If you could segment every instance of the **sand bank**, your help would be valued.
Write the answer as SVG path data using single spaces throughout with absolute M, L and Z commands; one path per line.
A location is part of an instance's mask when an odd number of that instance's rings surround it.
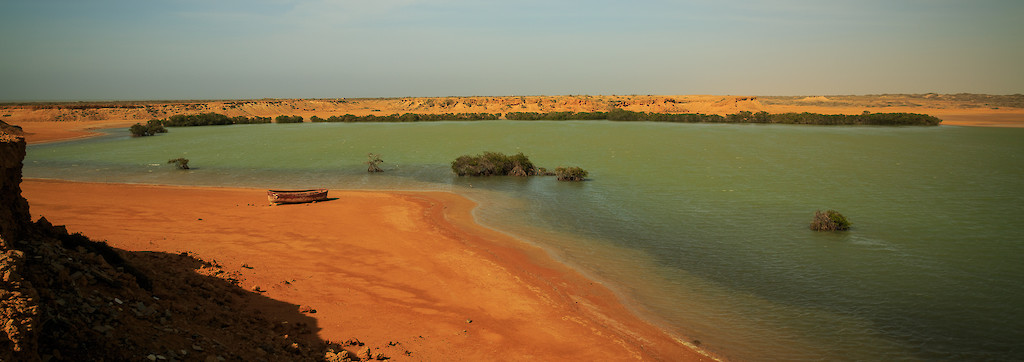
M 379 346 L 397 342 L 417 360 L 466 359 L 493 360 L 604 360 L 608 359 L 687 360 L 708 359 L 627 311 L 609 290 L 549 258 L 542 250 L 476 224 L 470 213 L 475 204 L 457 195 L 439 192 L 399 192 L 331 191 L 332 201 L 310 204 L 269 206 L 263 190 L 85 183 L 28 179 L 21 185 L 34 217 L 46 216 L 50 221 L 122 249 L 136 251 L 190 252 L 242 274 L 242 287 L 261 290 L 269 298 L 312 308 L 321 339 L 339 341 L 354 337 Z
M 25 133 L 24 135 L 25 139 L 28 144 L 35 144 L 85 138 L 97 136 L 101 134 L 94 130 L 109 128 L 124 127 L 126 133 L 128 127 L 139 122 L 128 120 L 106 120 L 104 121 L 32 121 L 10 122 L 8 123 L 21 127 Z

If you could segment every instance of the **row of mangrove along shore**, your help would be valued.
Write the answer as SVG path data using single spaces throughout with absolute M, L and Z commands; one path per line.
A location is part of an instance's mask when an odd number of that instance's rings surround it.
M 865 113 L 852 115 L 842 114 L 794 113 L 780 113 L 774 114 L 762 111 L 756 113 L 744 111 L 724 116 L 713 114 L 687 113 L 656 113 L 627 111 L 618 108 L 605 112 L 510 112 L 505 114 L 497 113 L 459 113 L 425 114 L 410 113 L 379 116 L 375 115 L 357 116 L 350 114 L 325 118 L 314 116 L 310 117 L 310 122 L 408 122 L 497 120 L 503 118 L 510 120 L 595 120 L 697 123 L 749 123 L 827 125 L 885 125 L 904 126 L 908 125 L 935 126 L 943 121 L 939 118 L 925 114 L 907 113 Z M 262 123 L 271 123 L 271 117 L 247 117 L 243 116 L 229 117 L 216 113 L 202 113 L 187 115 L 174 115 L 158 121 L 161 125 L 169 127 Z M 273 120 L 277 123 L 301 123 L 304 119 L 300 116 L 280 115 Z

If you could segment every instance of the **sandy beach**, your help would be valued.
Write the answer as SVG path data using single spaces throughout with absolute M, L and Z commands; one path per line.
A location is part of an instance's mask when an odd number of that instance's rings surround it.
M 25 132 L 24 137 L 28 144 L 35 144 L 78 139 L 92 137 L 100 134 L 94 130 L 109 128 L 128 127 L 139 121 L 127 120 L 110 120 L 108 121 L 68 121 L 64 122 L 44 121 L 16 122 L 11 124 L 21 127 Z
M 355 337 L 369 344 L 382 345 L 397 342 L 418 360 L 444 360 L 456 355 L 469 360 L 600 360 L 609 358 L 651 360 L 704 360 L 708 359 L 628 312 L 606 288 L 551 260 L 543 251 L 476 224 L 470 213 L 474 203 L 450 193 L 331 191 L 331 201 L 309 204 L 269 206 L 263 190 L 106 184 L 39 180 L 27 180 L 21 185 L 34 217 L 44 216 L 50 221 L 122 249 L 132 251 L 190 252 L 205 260 L 215 260 L 227 270 L 240 272 L 244 289 L 261 290 L 269 298 L 314 309 L 318 332 L 322 340 L 337 341 Z

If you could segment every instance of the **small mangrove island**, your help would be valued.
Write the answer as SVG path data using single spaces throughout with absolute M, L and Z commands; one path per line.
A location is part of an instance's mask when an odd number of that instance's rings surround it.
M 451 165 L 452 170 L 459 176 L 517 176 L 521 177 L 532 176 L 557 176 L 558 181 L 584 181 L 588 175 L 587 171 L 579 167 L 558 167 L 553 173 L 542 167 L 537 167 L 521 152 L 514 155 L 507 155 L 497 152 L 485 152 L 482 154 L 473 156 L 465 155 L 458 157 Z

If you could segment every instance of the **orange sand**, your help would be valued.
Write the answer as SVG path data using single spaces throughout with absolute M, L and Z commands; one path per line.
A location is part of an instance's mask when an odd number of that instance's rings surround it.
M 44 216 L 50 221 L 127 251 L 191 252 L 243 274 L 242 286 L 251 290 L 258 286 L 270 298 L 315 309 L 320 338 L 339 342 L 355 336 L 373 346 L 397 342 L 417 360 L 564 360 L 640 359 L 645 360 L 709 360 L 627 311 L 610 291 L 549 258 L 543 251 L 476 224 L 470 213 L 475 204 L 457 195 L 439 192 L 398 192 L 330 191 L 334 200 L 311 204 L 268 206 L 264 190 L 83 183 L 26 179 L 21 186 L 34 218 Z M 404 360 L 407 356 L 391 353 L 391 357 Z
M 34 144 L 75 139 L 90 137 L 100 135 L 93 130 L 108 128 L 124 127 L 126 133 L 128 127 L 139 122 L 128 120 L 107 120 L 105 121 L 32 121 L 10 122 L 7 123 L 21 127 L 25 133 L 24 136 L 28 144 Z

